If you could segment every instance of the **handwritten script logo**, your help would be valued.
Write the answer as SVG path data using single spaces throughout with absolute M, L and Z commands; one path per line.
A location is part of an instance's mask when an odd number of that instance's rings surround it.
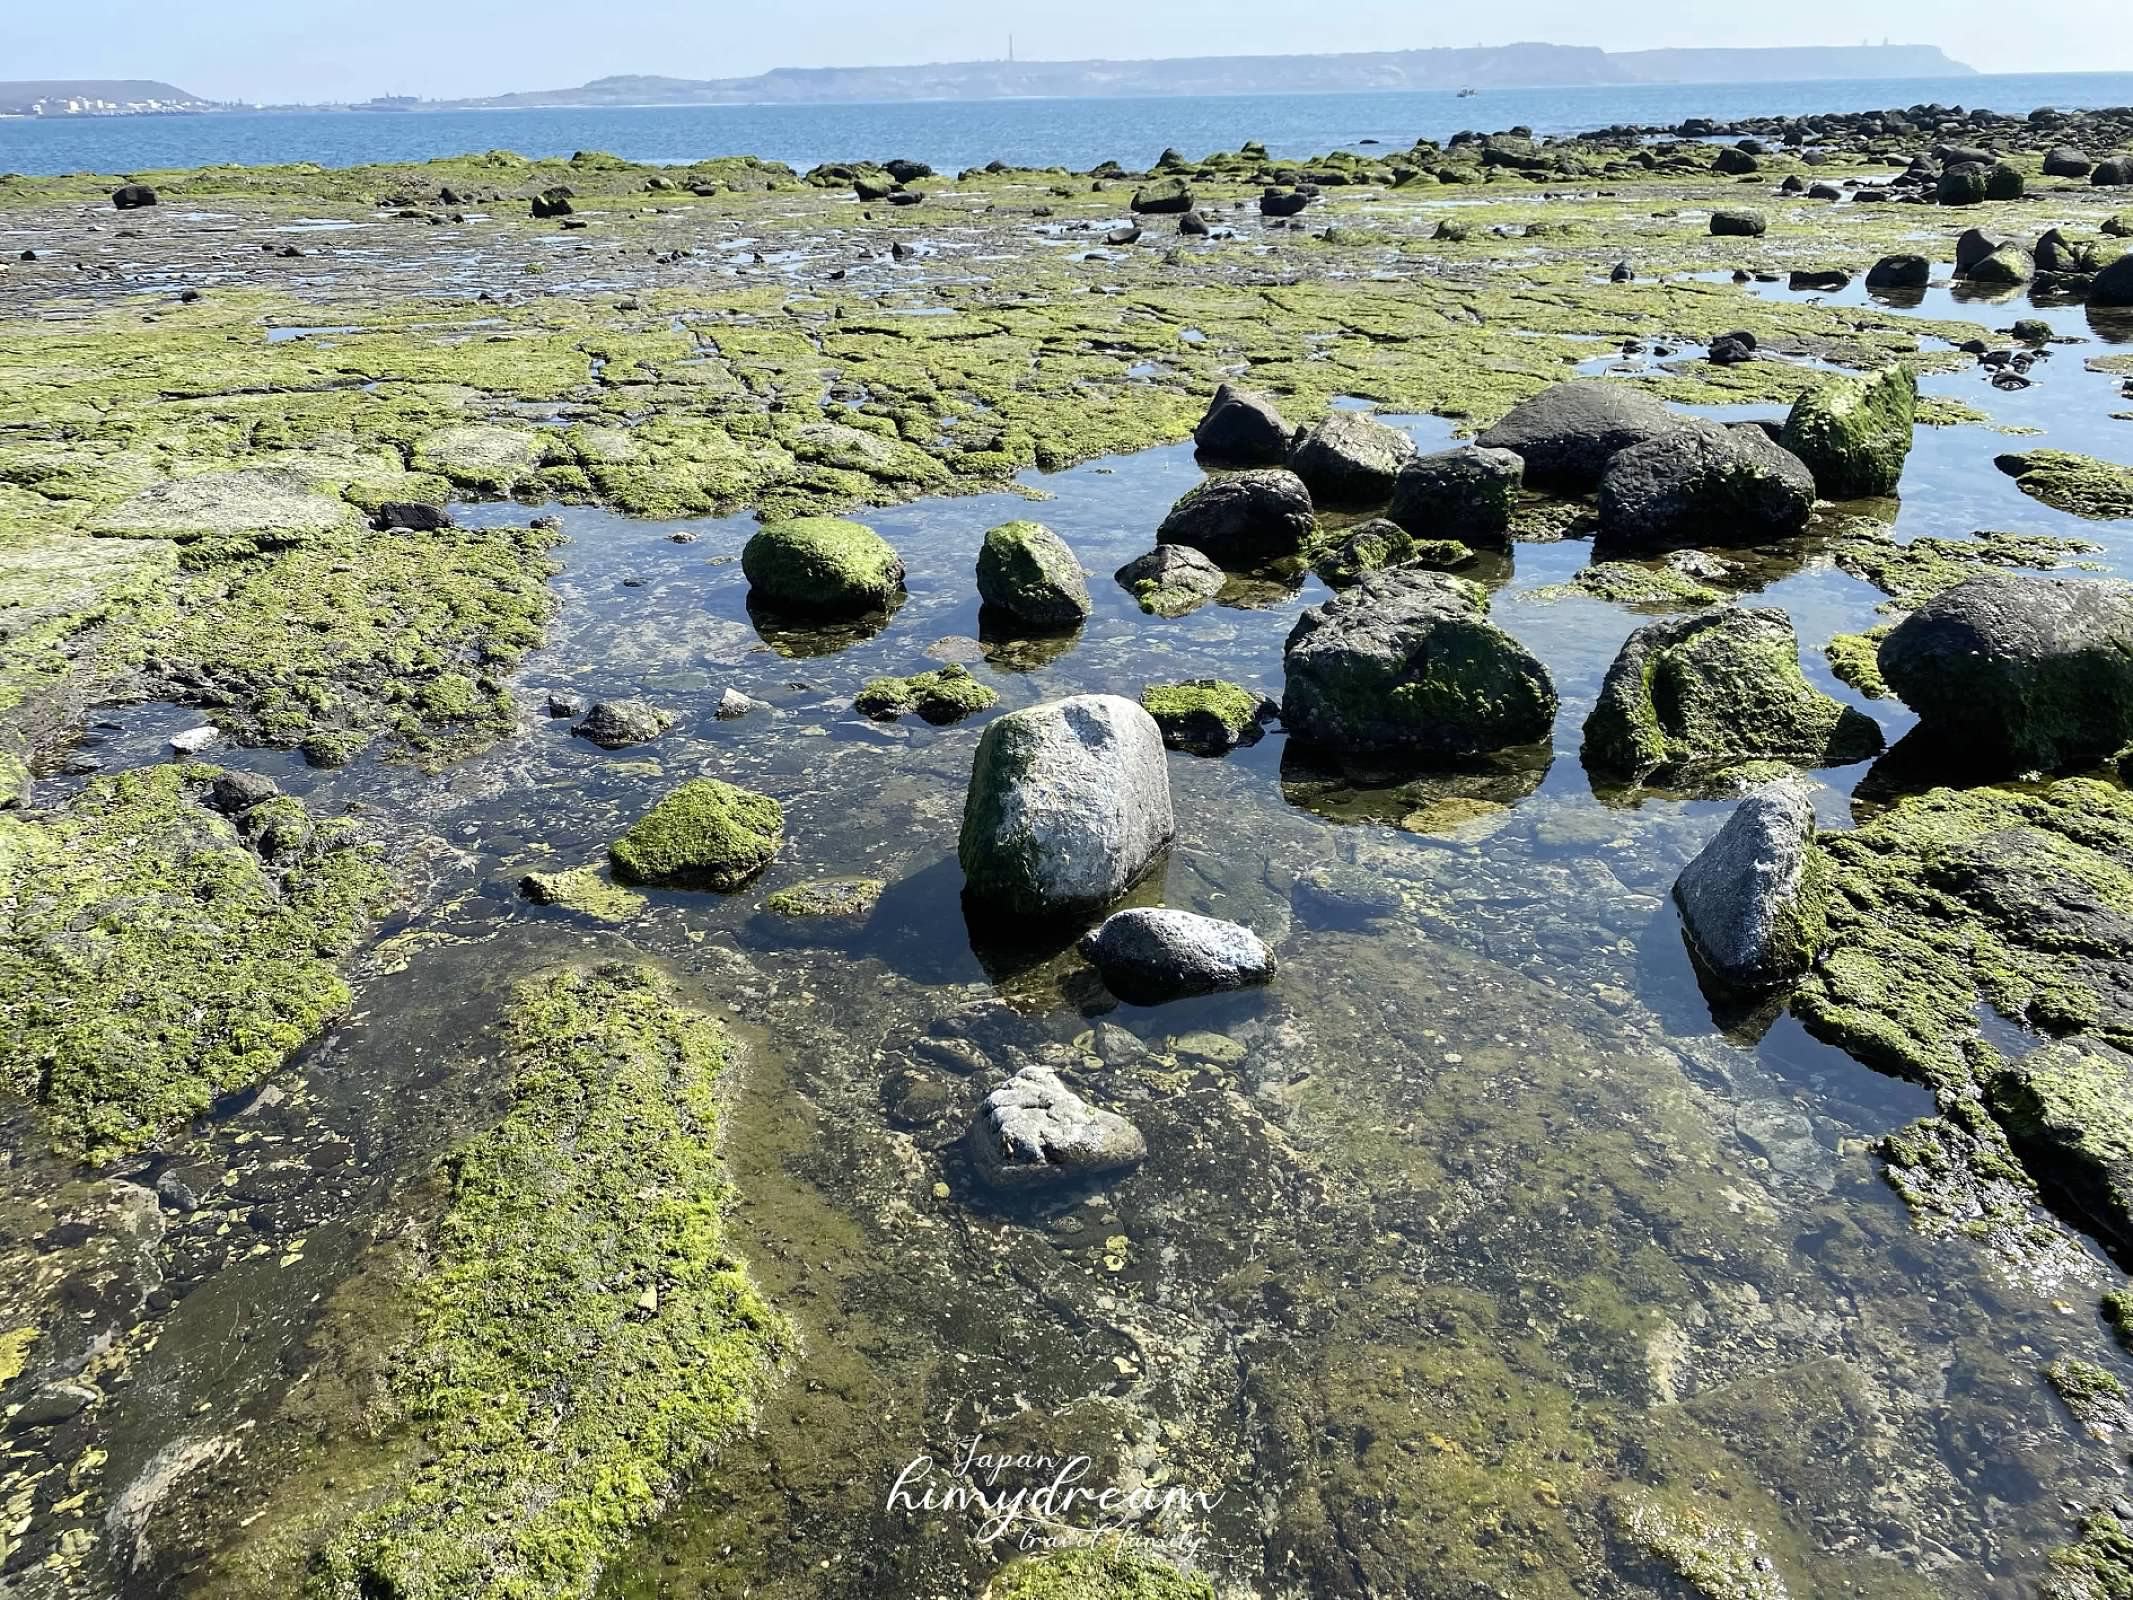
M 1101 1533 L 1117 1534 L 1160 1514 L 1190 1521 L 1203 1517 L 1221 1503 L 1224 1492 L 1140 1483 L 1124 1486 L 1092 1482 L 1096 1464 L 1088 1456 L 990 1451 L 982 1434 L 958 1441 L 955 1455 L 945 1460 L 922 1454 L 902 1466 L 888 1494 L 886 1511 L 961 1512 L 978 1519 L 976 1538 L 986 1545 L 1008 1538 L 1021 1550 L 1062 1543 L 1082 1543 Z

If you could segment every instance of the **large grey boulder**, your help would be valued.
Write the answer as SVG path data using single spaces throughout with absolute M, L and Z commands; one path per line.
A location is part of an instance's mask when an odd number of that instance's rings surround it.
M 1683 420 L 1651 396 L 1620 385 L 1594 379 L 1557 384 L 1519 405 L 1476 439 L 1480 446 L 1511 451 L 1522 458 L 1526 483 L 1550 491 L 1580 493 L 1593 489 L 1617 451 L 1676 430 Z
M 976 1172 L 993 1187 L 1016 1190 L 1043 1187 L 1126 1169 L 1146 1158 L 1146 1143 L 1136 1126 L 1118 1114 L 1093 1107 L 1067 1087 L 1050 1067 L 1031 1064 L 988 1096 L 966 1139 Z
M 1034 918 L 1098 909 L 1115 898 L 1144 874 L 1176 833 L 1161 731 L 1154 719 L 1134 701 L 1111 695 L 1082 695 L 1008 714 L 989 724 L 975 754 L 959 843 L 959 857 L 971 896 L 996 909 Z
M 1877 657 L 1882 676 L 1928 730 L 1945 736 L 1982 761 L 2010 769 L 2051 769 L 2115 754 L 2133 742 L 2133 583 L 1986 572 L 1929 599 L 1882 642 Z
M 1335 412 L 1299 439 L 1290 452 L 1288 464 L 1310 491 L 1315 503 L 1351 506 L 1384 505 L 1403 466 L 1416 456 L 1416 446 L 1408 435 L 1361 412 Z
M 1503 540 L 1523 484 L 1526 464 L 1518 454 L 1507 449 L 1469 445 L 1416 457 L 1401 468 L 1386 516 L 1417 537 L 1474 540 Z
M 1179 910 L 1160 908 L 1135 908 L 1117 912 L 1082 940 L 1081 949 L 1099 971 L 1111 992 L 1128 1003 L 1150 1005 L 1176 998 L 1241 988 L 1265 982 L 1275 970 L 1274 953 L 1258 935 L 1242 925 Z
M 1757 791 L 1741 801 L 1727 822 L 1680 874 L 1673 891 L 1693 950 L 1706 971 L 1729 986 L 1747 989 L 1766 988 L 1795 979 L 1813 963 L 1827 935 L 1828 863 L 1815 849 L 1815 811 L 1806 786 L 1790 781 Z
M 1287 469 L 1267 468 L 1221 474 L 1208 479 L 1179 498 L 1158 530 L 1158 543 L 1191 545 L 1225 566 L 1248 566 L 1297 551 L 1316 529 L 1311 495 L 1300 478 Z
M 1286 458 L 1295 433 L 1269 397 L 1225 383 L 1220 385 L 1193 436 L 1197 450 L 1215 462 L 1234 467 L 1280 465 Z
M 1729 428 L 1698 419 L 1616 453 L 1598 484 L 1601 539 L 1631 549 L 1678 545 L 1750 545 L 1801 534 L 1808 522 L 1816 495 L 1814 479 L 1800 459 L 1773 443 L 1760 427 Z
M 1283 721 L 1297 740 L 1337 752 L 1441 756 L 1473 753 L 1538 741 L 1548 736 L 1558 704 L 1546 668 L 1517 641 L 1487 620 L 1486 593 L 1473 583 L 1434 571 L 1401 568 L 1365 573 L 1355 587 L 1302 614 L 1286 640 Z
M 2042 159 L 2041 170 L 2045 176 L 2077 178 L 2087 176 L 2095 166 L 2093 159 L 2077 147 L 2062 145 L 2050 149 Z

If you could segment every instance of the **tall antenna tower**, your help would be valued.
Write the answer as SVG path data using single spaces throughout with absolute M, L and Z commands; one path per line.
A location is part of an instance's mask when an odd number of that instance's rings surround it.
M 1015 59 L 1014 46 L 1014 39 L 1011 32 L 1008 39 L 1008 50 L 1007 59 L 1009 63 L 1013 63 Z

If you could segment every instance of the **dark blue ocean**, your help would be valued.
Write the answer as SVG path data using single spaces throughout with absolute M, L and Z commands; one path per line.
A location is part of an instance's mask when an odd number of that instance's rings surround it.
M 1808 82 L 1787 84 L 1618 86 L 1484 91 L 1464 100 L 1453 91 L 1160 98 L 395 113 L 227 114 L 187 117 L 41 120 L 0 118 L 0 173 L 129 172 L 219 164 L 308 162 L 332 166 L 421 159 L 500 148 L 538 157 L 596 149 L 647 162 L 682 162 L 714 156 L 751 154 L 804 168 L 824 160 L 905 156 L 950 171 L 991 161 L 1089 168 L 1107 159 L 1144 168 L 1168 145 L 1195 156 L 1258 138 L 1277 156 L 1302 156 L 1375 141 L 1394 147 L 1471 128 L 1488 131 L 1523 124 L 1542 134 L 1575 132 L 1616 123 L 1671 124 L 1691 116 L 1730 117 L 1889 108 L 1929 101 L 2023 113 L 2044 105 L 2070 109 L 2133 104 L 2133 72 Z

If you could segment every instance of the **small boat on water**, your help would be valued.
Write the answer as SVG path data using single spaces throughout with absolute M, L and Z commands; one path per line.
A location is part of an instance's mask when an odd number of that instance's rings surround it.
M 1475 96 L 1477 92 L 1473 87 L 1466 87 L 1458 91 L 1457 98 L 1470 98 Z

